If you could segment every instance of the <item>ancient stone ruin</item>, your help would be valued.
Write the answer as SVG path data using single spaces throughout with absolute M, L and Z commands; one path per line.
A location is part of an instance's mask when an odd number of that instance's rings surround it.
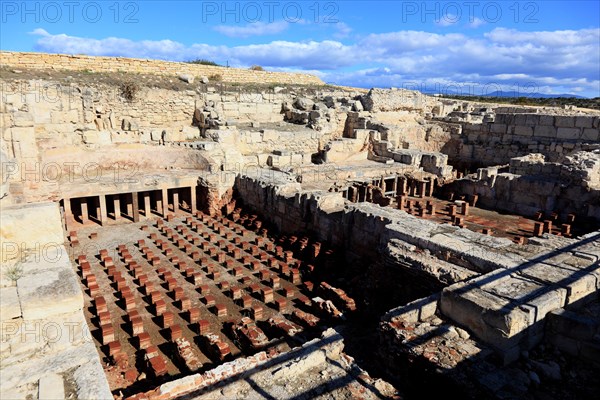
M 190 398 L 420 398 L 453 392 L 460 398 L 574 398 L 597 396 L 600 348 L 600 112 L 588 109 L 525 107 L 451 100 L 400 89 L 359 89 L 324 85 L 316 76 L 224 69 L 221 80 L 209 79 L 219 67 L 136 60 L 2 52 L 1 73 L 1 271 L 0 398 L 163 399 Z

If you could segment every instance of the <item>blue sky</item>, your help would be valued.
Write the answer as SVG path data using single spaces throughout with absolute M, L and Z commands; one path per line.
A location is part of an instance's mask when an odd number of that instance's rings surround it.
M 551 93 L 571 93 L 592 97 L 600 97 L 600 2 L 595 1 L 280 1 L 11 1 L 1 0 L 0 49 L 5 50 L 136 57 L 183 61 L 201 58 L 244 68 L 256 63 L 270 70 L 312 72 L 327 82 L 360 87 L 404 87 L 436 92 L 459 92 L 465 94 L 485 94 L 496 90 Z

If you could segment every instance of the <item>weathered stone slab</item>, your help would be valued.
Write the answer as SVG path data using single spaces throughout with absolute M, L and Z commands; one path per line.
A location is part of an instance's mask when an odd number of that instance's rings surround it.
M 565 303 L 566 293 L 564 290 L 538 284 L 528 279 L 521 278 L 514 275 L 509 275 L 480 286 L 486 291 L 510 300 L 513 308 L 525 305 L 530 306 L 522 310 L 529 309 L 531 313 L 530 318 L 530 324 L 540 321 L 544 318 L 547 313 L 556 309 L 563 307 Z
M 26 249 L 39 249 L 45 246 L 62 244 L 64 241 L 60 215 L 57 203 L 48 202 L 46 203 L 38 203 L 26 204 L 15 206 L 3 206 L 0 215 L 0 224 L 2 228 L 0 232 L 0 241 L 2 242 L 1 251 L 2 260 L 10 260 L 13 256 L 20 257 L 24 255 L 20 253 Z
M 518 272 L 519 275 L 541 282 L 566 289 L 566 295 L 565 304 L 571 304 L 595 291 L 597 279 L 592 273 L 576 269 L 572 267 L 552 265 L 544 263 L 539 263 L 526 267 Z
M 11 320 L 9 319 L 17 318 L 21 316 L 21 310 L 17 291 L 17 287 L 7 287 L 0 289 L 0 321 Z
M 443 290 L 440 305 L 442 313 L 457 322 L 466 327 L 485 342 L 500 349 L 507 349 L 515 346 L 522 339 L 518 335 L 526 329 L 531 323 L 529 313 L 516 306 L 513 302 L 478 288 L 481 283 L 471 281 L 455 284 Z
M 39 400 L 50 400 L 65 399 L 65 394 L 64 385 L 62 376 L 54 373 L 49 374 L 45 375 L 39 380 L 38 395 Z
M 46 269 L 42 266 L 38 269 L 42 272 L 31 273 L 24 276 L 17 281 L 17 288 L 19 295 L 23 317 L 25 320 L 34 319 L 42 319 L 50 317 L 53 315 L 72 312 L 83 308 L 83 295 L 74 272 L 67 257 L 63 257 L 56 262 L 52 264 L 50 268 Z

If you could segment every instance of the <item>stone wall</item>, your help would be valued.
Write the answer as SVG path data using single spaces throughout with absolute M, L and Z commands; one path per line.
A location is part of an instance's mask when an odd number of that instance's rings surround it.
M 72 86 L 58 81 L 33 81 L 2 82 L 3 87 L 0 111 L 3 113 L 2 128 L 37 126 L 36 136 L 58 139 L 67 144 L 74 140 L 68 137 L 56 138 L 57 135 L 75 131 L 116 131 L 124 137 L 118 139 L 123 142 L 134 142 L 159 140 L 163 129 L 176 140 L 192 139 L 200 135 L 199 129 L 191 130 L 195 109 L 213 109 L 213 117 L 219 118 L 224 124 L 228 120 L 239 122 L 282 122 L 281 105 L 290 96 L 265 92 L 247 94 L 232 92 L 203 93 L 192 90 L 179 91 L 155 88 L 141 87 L 133 99 L 125 99 L 119 85 L 93 84 L 84 84 Z
M 375 112 L 382 112 L 404 110 L 409 110 L 418 112 L 423 114 L 431 112 L 434 107 L 438 107 L 441 103 L 434 97 L 425 95 L 420 92 L 411 90 L 391 88 L 391 90 L 373 88 L 366 95 L 361 96 L 360 100 L 365 110 Z
M 568 214 L 575 213 L 579 218 L 590 217 L 600 221 L 600 154 L 596 152 L 579 152 L 565 158 L 560 162 L 545 162 L 546 158 L 541 153 L 511 159 L 508 172 L 499 172 L 498 168 L 492 167 L 479 169 L 477 176 L 472 175 L 454 182 L 444 189 L 448 192 L 453 192 L 469 195 L 478 194 L 479 204 L 488 208 L 530 216 L 541 210 L 546 213 L 558 212 L 563 221 Z
M 0 374 L 2 378 L 0 385 L 0 398 L 80 398 L 101 399 L 112 398 L 97 351 L 83 313 L 83 294 L 65 246 L 61 218 L 57 203 L 38 203 L 16 208 L 3 206 L 0 212 L 1 225 L 0 248 L 1 265 L 0 274 Z M 73 382 L 69 386 L 65 381 Z
M 331 121 L 318 129 L 283 122 L 282 104 L 292 101 L 297 95 L 257 90 L 253 92 L 231 91 L 204 92 L 193 90 L 176 90 L 142 87 L 132 100 L 124 98 L 120 86 L 95 83 L 66 84 L 62 81 L 45 80 L 2 81 L 3 89 L 0 105 L 2 157 L 13 158 L 19 162 L 25 159 L 41 161 L 48 155 L 61 152 L 77 160 L 82 148 L 97 152 L 102 148 L 110 148 L 115 154 L 124 149 L 140 149 L 131 145 L 213 141 L 232 146 L 222 150 L 253 156 L 258 165 L 300 165 L 310 163 L 310 156 L 320 150 L 331 138 L 341 134 L 346 116 L 345 110 L 331 110 Z M 200 115 L 212 121 L 210 126 L 198 123 L 197 119 Z M 169 160 L 163 164 L 177 168 L 177 163 Z M 203 145 L 198 149 L 213 150 L 215 146 Z M 343 91 L 326 92 L 343 97 Z M 128 153 L 122 160 L 137 158 Z M 154 161 L 162 159 L 153 153 L 151 157 Z M 91 161 L 96 161 L 90 152 L 82 157 L 92 156 Z M 274 154 L 278 150 L 291 154 Z M 148 155 L 157 149 L 146 149 Z M 187 157 L 180 156 L 190 166 Z M 112 145 L 123 145 L 119 150 Z M 245 161 L 238 157 L 237 162 Z
M 245 204 L 252 209 L 262 213 L 268 210 L 267 220 L 282 232 L 305 232 L 314 234 L 319 239 L 329 241 L 337 245 L 342 243 L 343 239 L 337 219 L 330 215 L 344 208 L 344 200 L 341 193 L 320 193 L 303 192 L 299 183 L 295 182 L 289 175 L 276 171 L 259 169 L 248 175 L 241 175 L 237 177 L 234 189 Z
M 385 323 L 393 323 L 401 320 L 408 323 L 423 322 L 435 315 L 438 311 L 440 296 L 439 292 L 428 297 L 416 300 L 388 311 L 381 317 L 381 321 Z
M 600 365 L 600 321 L 598 317 L 599 304 L 597 300 L 589 306 L 582 310 L 571 311 L 563 309 L 555 310 L 548 315 L 548 328 L 546 338 L 547 341 L 562 351 L 579 358 L 585 359 L 589 362 Z
M 267 128 L 258 130 L 256 129 L 250 130 L 240 129 L 235 141 L 236 146 L 243 155 L 255 159 L 255 164 L 263 166 L 269 165 L 277 167 L 290 166 L 297 166 L 311 163 L 311 154 L 318 152 L 319 148 L 329 135 L 321 132 L 317 132 L 310 129 L 306 129 L 284 130 L 285 126 L 278 129 L 271 129 Z
M 234 188 L 245 204 L 258 213 L 270 210 L 264 217 L 280 231 L 287 233 L 305 232 L 321 240 L 346 249 L 350 255 L 380 255 L 390 240 L 396 239 L 431 252 L 433 256 L 447 260 L 467 270 L 479 272 L 488 272 L 498 268 L 510 268 L 519 264 L 521 257 L 517 252 L 511 250 L 513 243 L 508 239 L 489 236 L 452 226 L 441 226 L 437 223 L 420 219 L 397 210 L 368 203 L 347 203 L 340 192 L 306 191 L 288 175 L 276 171 L 258 170 L 254 174 L 237 176 Z
M 181 91 L 142 87 L 133 100 L 126 100 L 118 86 L 96 83 L 67 84 L 52 80 L 2 81 L 3 89 L 0 101 L 0 155 L 3 161 L 2 178 L 2 197 L 9 192 L 20 194 L 34 188 L 42 198 L 48 184 L 53 184 L 56 190 L 62 181 L 55 176 L 59 174 L 64 178 L 73 175 L 80 177 L 85 166 L 93 176 L 100 170 L 104 179 L 118 166 L 132 165 L 136 173 L 174 169 L 194 169 L 203 170 L 219 168 L 221 164 L 230 169 L 240 170 L 248 166 L 273 166 L 278 168 L 310 164 L 311 158 L 335 132 L 321 131 L 283 122 L 282 104 L 296 96 L 288 93 L 260 92 L 245 93 L 241 91 L 205 93 L 192 90 Z M 214 130 L 194 126 L 195 116 L 200 113 L 215 120 Z M 345 118 L 343 111 L 338 117 Z
M 325 84 L 317 76 L 305 74 L 247 70 L 243 69 L 210 66 L 186 63 L 144 59 L 137 59 L 118 57 L 100 57 L 75 55 L 14 52 L 0 51 L 1 66 L 8 66 L 16 68 L 68 70 L 79 70 L 95 72 L 132 72 L 142 74 L 155 74 L 176 76 L 180 74 L 187 74 L 197 77 L 217 74 L 221 75 L 223 80 L 228 82 L 251 83 L 279 83 L 292 84 L 321 85 Z
M 600 147 L 600 116 L 583 115 L 577 116 L 560 116 L 523 113 L 519 114 L 496 114 L 495 121 L 479 124 L 463 123 L 462 133 L 456 136 L 448 144 L 444 152 L 449 155 L 450 162 L 454 164 L 464 163 L 479 166 L 486 166 L 507 164 L 511 158 L 522 156 L 532 153 L 540 153 L 548 157 L 549 161 L 560 161 L 564 156 L 577 151 L 594 149 Z

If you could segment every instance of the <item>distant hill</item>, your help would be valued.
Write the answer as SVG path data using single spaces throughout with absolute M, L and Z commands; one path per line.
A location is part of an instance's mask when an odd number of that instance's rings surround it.
M 477 98 L 485 97 L 502 98 L 527 98 L 531 99 L 535 98 L 540 99 L 556 99 L 560 98 L 591 99 L 588 97 L 572 94 L 554 94 L 532 93 L 526 93 L 515 91 L 495 91 L 484 95 L 474 94 L 467 94 L 459 92 L 447 91 L 442 94 L 442 97 L 450 97 L 454 96 L 464 98 L 470 97 Z M 421 93 L 432 95 L 440 93 L 432 90 L 425 90 Z
M 520 96 L 511 96 L 504 92 L 502 96 L 493 96 L 493 94 L 485 96 L 468 96 L 447 94 L 439 97 L 476 102 L 492 103 L 537 106 L 544 106 L 555 107 L 572 106 L 600 110 L 600 97 L 592 98 L 570 95 L 555 95 L 540 97 L 535 97 L 541 94 L 533 94 L 532 97 Z M 499 94 L 502 92 L 495 92 Z
M 587 97 L 571 94 L 553 94 L 531 93 L 524 93 L 516 91 L 495 91 L 481 96 L 484 97 L 505 97 L 516 98 L 520 97 L 533 98 L 568 98 L 587 99 Z

